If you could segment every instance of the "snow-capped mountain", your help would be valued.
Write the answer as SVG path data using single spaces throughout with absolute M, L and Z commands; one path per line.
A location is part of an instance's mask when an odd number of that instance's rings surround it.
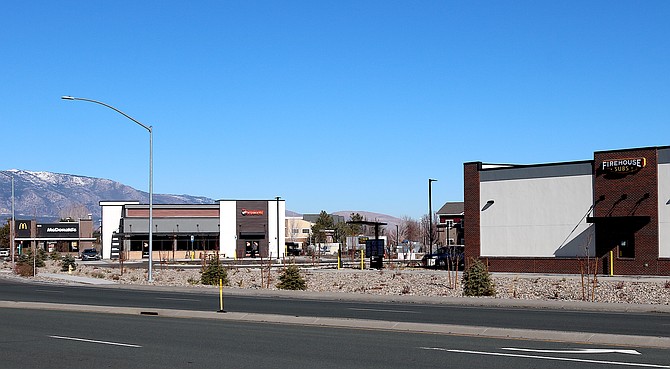
M 0 179 L 0 216 L 4 218 L 11 217 L 11 176 L 15 179 L 15 213 L 17 219 L 30 219 L 35 218 L 40 220 L 53 221 L 67 217 L 80 218 L 91 214 L 95 220 L 100 218 L 100 211 L 99 201 L 104 200 L 120 201 L 125 200 L 137 200 L 141 203 L 148 203 L 149 197 L 147 192 L 138 190 L 124 184 L 107 179 L 48 172 L 38 172 L 13 169 L 1 172 Z M 154 193 L 154 204 L 212 204 L 215 200 L 205 197 L 182 195 L 159 194 Z

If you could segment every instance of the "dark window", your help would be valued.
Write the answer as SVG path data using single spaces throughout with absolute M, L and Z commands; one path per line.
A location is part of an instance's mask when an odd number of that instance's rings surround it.
M 627 238 L 619 241 L 618 247 L 619 253 L 618 251 L 618 256 L 621 258 L 635 258 L 635 254 L 634 243 L 632 238 Z

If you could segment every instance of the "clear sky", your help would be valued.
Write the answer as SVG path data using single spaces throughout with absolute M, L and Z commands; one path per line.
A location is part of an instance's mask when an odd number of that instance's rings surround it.
M 290 210 L 301 212 L 361 210 L 418 218 L 428 212 L 428 178 L 433 178 L 433 208 L 463 198 L 463 163 L 471 161 L 528 164 L 592 159 L 594 151 L 670 144 L 670 1 L 390 1 L 275 1 L 125 1 L 4 1 L 0 7 L 0 125 L 2 129 L 0 168 L 58 172 L 111 179 L 147 191 L 148 171 L 148 132 L 120 115 L 97 104 L 60 100 L 62 94 L 105 101 L 154 129 L 154 192 L 208 196 L 215 199 L 266 199 L 281 195 Z

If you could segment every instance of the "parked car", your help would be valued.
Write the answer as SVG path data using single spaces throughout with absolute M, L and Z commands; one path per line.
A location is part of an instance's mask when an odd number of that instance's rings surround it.
M 302 254 L 302 250 L 297 243 L 291 242 L 287 242 L 286 245 L 286 252 L 288 256 L 299 256 Z
M 7 248 L 3 248 L 1 249 L 0 250 L 0 258 L 9 258 L 10 256 L 10 250 Z
M 422 266 L 429 268 L 448 268 L 453 270 L 456 266 L 460 270 L 464 270 L 465 263 L 464 250 L 463 246 L 447 246 L 438 248 L 434 253 L 424 255 L 422 259 Z
M 81 255 L 81 259 L 82 261 L 91 260 L 100 260 L 101 258 L 96 249 L 94 248 L 90 248 L 82 251 Z

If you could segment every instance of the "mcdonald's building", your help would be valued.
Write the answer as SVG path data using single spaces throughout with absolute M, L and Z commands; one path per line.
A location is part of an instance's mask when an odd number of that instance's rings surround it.
M 15 240 L 17 249 L 20 253 L 27 247 L 32 247 L 33 245 L 46 251 L 73 252 L 78 252 L 83 249 L 92 247 L 93 243 L 96 239 L 92 237 L 93 229 L 92 224 L 92 220 L 90 217 L 86 219 L 81 219 L 71 222 L 45 223 L 38 223 L 32 220 L 25 220 L 17 219 L 15 222 Z
M 464 239 L 466 259 L 475 258 L 486 262 L 492 272 L 580 273 L 586 269 L 604 274 L 629 275 L 670 275 L 670 146 L 603 151 L 595 152 L 591 160 L 530 165 L 498 164 L 471 162 L 464 164 Z
M 278 199 L 270 200 L 219 200 L 212 204 L 153 204 L 151 225 L 153 260 L 200 258 L 205 255 L 217 253 L 223 258 L 235 259 L 260 257 L 271 258 L 285 255 L 285 201 Z M 131 260 L 148 258 L 149 222 L 149 206 L 135 201 L 101 201 L 102 225 L 102 259 L 117 259 L 121 257 Z

